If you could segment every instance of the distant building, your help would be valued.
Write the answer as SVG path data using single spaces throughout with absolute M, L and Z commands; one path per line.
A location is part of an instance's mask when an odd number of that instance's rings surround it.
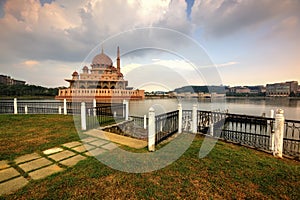
M 25 85 L 26 81 L 12 79 L 10 76 L 2 75 L 0 75 L 0 84 L 9 85 Z
M 231 93 L 240 94 L 245 94 L 250 93 L 250 89 L 247 87 L 237 86 L 235 87 L 229 88 L 229 92 Z
M 266 96 L 290 96 L 292 94 L 296 94 L 298 90 L 298 82 L 296 81 L 289 81 L 289 82 L 269 84 L 267 84 L 266 89 Z
M 266 87 L 262 85 L 257 85 L 259 86 L 245 86 L 250 89 L 250 93 L 252 94 L 256 94 L 265 93 L 266 91 Z
M 78 100 L 87 99 L 105 100 L 118 99 L 144 99 L 144 90 L 134 90 L 130 87 L 128 87 L 128 81 L 124 79 L 123 75 L 120 68 L 120 53 L 118 47 L 117 54 L 117 67 L 113 66 L 112 59 L 105 54 L 104 55 L 103 48 L 101 53 L 95 56 L 92 61 L 91 68 L 90 70 L 86 65 L 82 69 L 82 73 L 73 72 L 71 79 L 64 79 L 70 84 L 69 88 L 65 89 L 60 89 L 56 99 Z

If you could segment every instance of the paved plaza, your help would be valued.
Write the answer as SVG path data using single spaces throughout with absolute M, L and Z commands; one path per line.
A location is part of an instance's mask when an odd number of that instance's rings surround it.
M 133 139 L 122 136 L 120 137 L 114 134 L 112 134 L 99 130 L 91 130 L 84 133 L 86 137 L 80 141 L 75 141 L 63 144 L 58 147 L 51 148 L 39 153 L 34 153 L 21 156 L 12 161 L 4 160 L 0 161 L 0 195 L 9 194 L 14 192 L 23 187 L 31 181 L 41 179 L 56 173 L 64 171 L 66 169 L 75 165 L 80 161 L 85 159 L 90 156 L 97 156 L 99 155 L 117 148 L 117 144 L 113 143 L 123 144 L 137 148 L 146 147 L 147 142 Z

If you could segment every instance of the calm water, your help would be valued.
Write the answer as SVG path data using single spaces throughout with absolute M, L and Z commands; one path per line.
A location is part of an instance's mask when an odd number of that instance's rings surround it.
M 284 110 L 285 119 L 300 120 L 300 99 L 276 98 L 227 98 L 225 99 L 205 99 L 201 100 L 191 99 L 189 100 L 185 99 L 148 99 L 140 101 L 130 101 L 129 105 L 130 115 L 143 116 L 144 114 L 148 114 L 149 107 L 154 107 L 156 114 L 159 114 L 176 110 L 178 103 L 182 104 L 183 109 L 192 109 L 193 104 L 196 104 L 199 110 L 207 110 L 207 111 L 220 109 L 221 110 L 227 110 L 228 108 L 229 113 L 244 114 L 249 115 L 260 116 L 264 113 L 266 113 L 266 116 L 270 116 L 270 110 L 272 109 L 276 110 L 276 109 L 280 108 Z M 57 100 L 18 100 L 19 103 L 24 102 L 38 102 L 41 104 L 48 102 L 60 102 Z M 0 100 L 0 103 L 9 102 L 13 103 L 13 100 Z
M 149 108 L 152 107 L 156 110 L 156 114 L 160 114 L 166 112 L 172 111 L 177 109 L 178 102 L 182 104 L 183 109 L 192 109 L 192 104 L 197 104 L 198 110 L 218 110 L 216 109 L 224 110 L 228 109 L 229 113 L 244 114 L 250 115 L 261 116 L 263 112 L 268 116 L 270 116 L 270 111 L 271 109 L 275 110 L 279 108 L 284 110 L 285 119 L 300 120 L 300 100 L 295 99 L 281 98 L 228 98 L 226 99 L 212 99 L 214 100 L 206 99 L 198 101 L 194 99 L 187 100 L 177 99 L 149 99 L 141 101 L 131 101 L 129 107 L 130 105 L 130 115 L 136 115 L 140 116 L 148 113 Z

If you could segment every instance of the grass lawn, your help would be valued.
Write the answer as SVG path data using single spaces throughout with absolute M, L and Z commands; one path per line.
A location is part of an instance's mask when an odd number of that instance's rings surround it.
M 75 166 L 64 171 L 41 180 L 36 181 L 32 181 L 26 186 L 14 194 L 2 197 L 8 199 L 300 199 L 300 163 L 289 159 L 277 159 L 268 154 L 240 146 L 219 141 L 211 152 L 204 159 L 199 159 L 198 154 L 203 140 L 203 136 L 196 136 L 191 146 L 177 161 L 166 167 L 157 171 L 141 174 L 127 173 L 115 170 L 108 167 L 92 157 L 86 159 L 80 162 Z M 76 136 L 71 116 L 56 116 L 49 115 L 45 116 L 21 116 L 19 119 L 27 118 L 27 122 L 33 126 L 37 126 L 36 120 L 41 117 L 45 117 L 44 122 L 51 121 L 52 125 L 41 128 L 46 130 L 50 133 L 54 132 L 56 136 L 49 140 L 52 145 L 62 143 Z M 19 141 L 19 145 L 24 146 L 22 151 L 24 152 L 31 136 L 27 132 L 26 140 Z M 23 125 L 24 123 L 19 123 L 18 116 L 10 116 L 17 121 L 13 122 L 15 131 L 19 125 Z M 0 154 L 4 157 L 10 157 L 8 154 L 16 155 L 18 153 L 11 150 L 4 154 Z M 21 133 L 14 136 L 16 141 L 23 137 Z M 65 127 L 63 132 L 58 131 L 56 127 Z M 42 145 L 35 145 L 36 150 L 42 148 Z M 2 134 L 3 130 L 1 126 L 1 141 L 4 139 Z M 56 134 L 58 134 L 66 139 L 60 139 Z M 144 150 L 132 150 L 136 152 L 144 152 Z M 61 120 L 65 122 L 64 125 L 59 125 Z M 1 117 L 1 124 L 5 120 Z M 131 150 L 126 146 L 124 149 Z
M 75 128 L 72 116 L 56 115 L 0 115 L 0 161 L 5 159 L 12 160 L 17 156 L 22 155 L 40 150 L 44 150 L 51 147 L 54 147 L 60 144 L 71 141 L 79 140 L 79 137 Z

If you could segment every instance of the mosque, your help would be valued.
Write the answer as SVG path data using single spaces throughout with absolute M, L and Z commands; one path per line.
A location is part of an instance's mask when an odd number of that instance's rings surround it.
M 120 51 L 118 46 L 117 51 L 117 60 L 116 58 L 117 67 L 113 66 L 112 59 L 103 52 L 103 47 L 100 54 L 96 55 L 93 59 L 91 65 L 91 70 L 86 65 L 82 69 L 82 73 L 79 74 L 77 71 L 74 71 L 71 79 L 64 79 L 70 84 L 69 88 L 65 89 L 60 89 L 56 99 L 60 100 L 62 99 L 66 99 L 69 101 L 77 101 L 97 99 L 95 100 L 100 101 L 122 100 L 126 99 L 131 100 L 137 100 L 144 99 L 144 90 L 134 90 L 128 86 L 128 81 L 124 79 L 122 72 L 121 74 L 120 59 Z

